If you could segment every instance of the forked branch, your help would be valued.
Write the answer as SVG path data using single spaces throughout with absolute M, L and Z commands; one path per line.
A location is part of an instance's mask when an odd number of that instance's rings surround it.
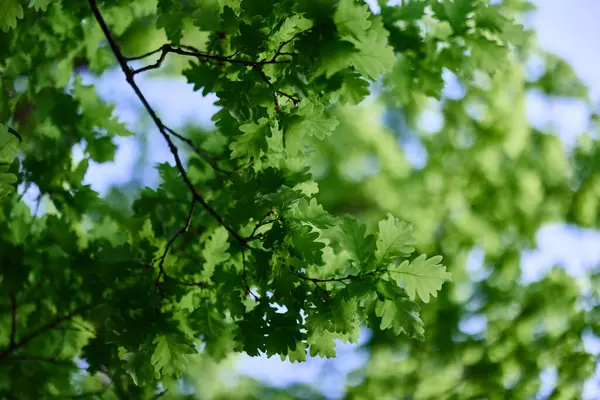
M 126 80 L 132 88 L 168 145 L 170 151 L 175 161 L 176 166 L 184 181 L 196 201 L 221 225 L 238 241 L 242 248 L 247 247 L 247 241 L 233 229 L 227 225 L 223 219 L 206 201 L 202 195 L 200 195 L 189 178 L 185 169 L 177 148 L 173 142 L 169 133 L 160 119 L 141 91 L 134 79 L 135 72 L 129 67 L 127 58 L 125 58 L 119 46 L 118 46 L 97 5 L 96 0 L 88 0 L 89 5 L 109 44 L 111 49 L 117 60 L 126 78 Z

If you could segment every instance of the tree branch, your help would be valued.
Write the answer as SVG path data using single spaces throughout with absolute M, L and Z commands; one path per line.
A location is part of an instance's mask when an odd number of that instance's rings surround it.
M 238 52 L 231 56 L 223 56 L 210 54 L 202 52 L 190 46 L 175 47 L 169 44 L 165 44 L 158 49 L 137 57 L 125 58 L 126 62 L 143 59 L 144 58 L 160 52 L 161 53 L 158 60 L 154 63 L 132 71 L 133 75 L 146 71 L 159 68 L 164 61 L 168 53 L 172 53 L 180 55 L 195 57 L 200 59 L 211 60 L 249 66 L 255 66 L 271 64 L 289 64 L 290 60 L 282 61 L 277 61 L 276 57 L 284 54 L 279 52 L 273 59 L 262 61 L 254 61 L 235 59 L 231 58 L 236 55 Z M 285 42 L 282 47 L 286 44 Z
M 347 279 L 348 280 L 352 280 L 357 278 L 353 275 L 349 275 L 345 277 L 331 278 L 322 279 L 309 277 L 300 273 L 295 272 L 291 271 L 294 275 L 302 279 L 310 281 L 316 284 L 318 283 L 335 282 L 340 282 L 345 284 Z
M 169 279 L 179 284 L 187 286 L 196 286 L 201 287 L 205 284 L 201 282 L 194 283 L 176 280 L 169 276 L 164 269 L 164 264 L 167 254 L 177 238 L 184 234 L 189 230 L 196 204 L 196 200 L 194 199 L 191 204 L 185 226 L 180 229 L 168 242 L 162 255 L 159 260 L 159 272 L 155 281 L 156 292 L 157 296 L 156 307 L 157 314 L 161 313 L 160 312 L 160 279 L 164 277 L 165 280 Z
M 208 152 L 197 147 L 190 139 L 185 137 L 174 131 L 174 130 L 163 124 L 163 128 L 169 133 L 173 136 L 184 142 L 197 154 L 210 164 L 214 170 L 218 173 L 222 173 L 228 176 L 233 172 L 222 169 L 218 166 L 218 158 Z
M 89 5 L 109 44 L 126 78 L 126 80 L 130 85 L 164 138 L 175 160 L 176 166 L 186 184 L 196 200 L 220 225 L 224 226 L 231 235 L 238 241 L 242 248 L 247 247 L 247 241 L 239 234 L 225 223 L 223 219 L 205 200 L 197 191 L 188 176 L 178 153 L 178 150 L 160 119 L 143 94 L 134 79 L 134 73 L 128 65 L 127 60 L 113 38 L 112 34 L 100 12 L 97 5 L 96 0 L 88 0 Z

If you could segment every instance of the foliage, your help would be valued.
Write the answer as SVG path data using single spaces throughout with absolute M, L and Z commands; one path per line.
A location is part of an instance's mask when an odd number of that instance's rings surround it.
M 565 221 L 591 227 L 598 225 L 598 144 L 588 135 L 569 153 L 555 137 L 528 127 L 524 112 L 525 87 L 541 87 L 549 95 L 586 96 L 566 63 L 547 55 L 547 72 L 534 82 L 524 79 L 522 63 L 537 51 L 531 34 L 514 20 L 530 7 L 521 1 L 447 0 L 411 0 L 395 6 L 379 1 L 380 12 L 374 15 L 364 2 L 351 0 L 232 0 L 182 2 L 174 0 L 20 2 L 9 0 L 0 20 L 0 105 L 0 309 L 0 392 L 7 398 L 184 398 L 190 392 L 202 398 L 319 398 L 320 394 L 305 388 L 275 389 L 245 378 L 231 388 L 215 385 L 222 360 L 232 353 L 264 354 L 295 362 L 310 356 L 335 357 L 335 339 L 357 341 L 359 329 L 371 329 L 370 358 L 361 383 L 348 389 L 347 398 L 494 398 L 535 396 L 541 368 L 558 367 L 556 398 L 573 398 L 594 369 L 593 357 L 582 348 L 582 332 L 597 331 L 598 292 L 590 291 L 584 300 L 575 281 L 559 269 L 531 286 L 519 282 L 519 252 L 532 245 L 534 233 L 547 221 Z M 157 165 L 160 185 L 102 197 L 83 181 L 90 164 L 113 161 L 118 138 L 138 134 L 115 118 L 114 111 L 80 76 L 103 73 L 113 66 L 119 69 L 172 155 L 172 162 Z M 154 71 L 183 75 L 195 90 L 217 94 L 216 128 L 210 132 L 178 131 L 164 123 L 135 80 L 141 74 Z M 445 124 L 439 133 L 425 134 L 418 121 L 430 98 L 439 99 Z M 423 169 L 412 168 L 395 137 L 418 139 L 429 154 Z M 490 276 L 484 280 L 471 279 L 466 268 L 466 256 L 475 246 L 482 249 Z M 464 98 L 450 100 L 443 95 L 445 71 L 453 73 L 466 89 Z M 462 318 L 475 315 L 487 317 L 485 334 L 468 335 L 458 328 Z M 46 212 L 41 215 L 23 200 L 23 192 L 36 187 Z M 411 130 L 381 126 L 381 107 L 387 110 L 388 123 L 401 118 Z M 377 159 L 378 173 L 365 175 L 363 165 Z M 76 161 L 72 155 L 75 145 L 83 147 L 83 158 Z M 364 101 L 372 90 L 376 100 Z

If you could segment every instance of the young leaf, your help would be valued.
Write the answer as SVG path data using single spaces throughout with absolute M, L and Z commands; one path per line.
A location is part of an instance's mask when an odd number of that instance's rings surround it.
M 351 258 L 362 271 L 367 270 L 374 257 L 375 247 L 375 238 L 373 234 L 366 235 L 366 225 L 362 224 L 357 220 L 349 216 L 345 216 L 340 227 L 341 231 L 339 238 L 345 248 L 350 254 Z
M 219 226 L 206 242 L 202 254 L 205 260 L 202 277 L 208 280 L 212 275 L 216 266 L 226 261 L 230 258 L 230 254 L 227 251 L 229 247 L 228 238 L 228 232 L 223 226 Z
M 186 343 L 185 343 L 177 336 L 171 334 L 169 335 L 160 335 L 153 340 L 156 347 L 151 357 L 151 362 L 154 367 L 156 377 L 165 376 L 179 377 L 185 370 L 189 363 L 187 355 L 193 353 L 193 349 Z
M 389 300 L 377 301 L 375 312 L 377 316 L 381 318 L 380 329 L 392 329 L 396 335 L 404 333 L 411 337 L 415 338 L 419 340 L 424 340 L 424 324 L 419 316 L 420 307 L 409 298 L 398 296 L 395 300 Z
M 305 198 L 301 198 L 296 207 L 290 208 L 286 215 L 286 219 L 301 222 L 307 222 L 318 228 L 324 229 L 332 225 L 333 221 L 333 217 L 319 204 L 315 198 L 310 199 L 309 203 Z
M 323 139 L 331 134 L 339 123 L 334 117 L 326 115 L 324 106 L 322 104 L 313 102 L 305 99 L 298 106 L 297 114 L 292 118 L 283 134 L 298 137 L 303 137 L 304 135 L 313 136 L 319 139 Z
M 322 330 L 308 335 L 307 341 L 310 347 L 310 356 L 313 357 L 317 356 L 329 358 L 334 358 L 336 355 L 336 351 L 335 349 L 336 345 L 334 340 L 337 338 L 337 335 L 326 330 Z
M 3 0 L 2 8 L 2 12 L 0 14 L 0 30 L 6 32 L 12 28 L 16 28 L 18 19 L 22 19 L 24 15 L 22 6 L 18 0 Z
M 382 74 L 391 70 L 395 62 L 395 54 L 393 48 L 388 44 L 387 37 L 380 33 L 374 30 L 370 30 L 358 41 L 353 42 L 359 51 L 351 56 L 352 63 L 356 70 L 367 77 L 373 79 L 377 79 Z
M 414 250 L 413 246 L 416 242 L 413 232 L 413 225 L 399 220 L 393 216 L 389 215 L 387 219 L 379 222 L 379 232 L 377 240 L 377 249 L 376 256 L 378 261 L 382 264 L 387 263 L 396 257 L 405 257 L 411 254 Z
M 368 19 L 370 15 L 368 5 L 365 4 L 360 6 L 355 4 L 354 0 L 341 0 L 339 3 L 334 16 L 334 21 L 337 26 L 339 35 L 343 37 L 347 35 L 356 38 L 362 37 L 366 31 L 371 26 L 371 22 Z
M 442 256 L 436 256 L 426 259 L 426 255 L 422 254 L 411 262 L 407 260 L 402 263 L 398 266 L 393 266 L 389 268 L 392 278 L 396 280 L 399 284 L 403 284 L 404 287 L 411 299 L 415 299 L 417 293 L 423 302 L 428 303 L 430 299 L 430 295 L 437 298 L 437 293 L 441 288 L 443 283 L 447 281 L 451 281 L 451 274 L 447 272 L 445 267 L 438 263 L 442 260 Z
M 362 78 L 359 74 L 352 72 L 343 73 L 343 78 L 342 87 L 337 92 L 339 96 L 339 99 L 342 104 L 356 105 L 363 101 L 370 93 L 369 86 L 369 82 Z
M 244 134 L 238 136 L 234 142 L 230 146 L 232 159 L 239 158 L 250 159 L 252 156 L 255 160 L 260 158 L 261 151 L 267 151 L 268 146 L 266 138 L 268 137 L 271 131 L 270 125 L 267 119 L 263 117 L 258 124 L 252 123 L 241 125 L 239 128 Z

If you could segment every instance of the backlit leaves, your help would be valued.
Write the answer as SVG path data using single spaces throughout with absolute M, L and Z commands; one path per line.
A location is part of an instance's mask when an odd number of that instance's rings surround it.
M 336 23 L 340 36 L 350 35 L 351 37 L 358 38 L 364 35 L 364 32 L 370 27 L 371 23 L 369 20 L 370 13 L 366 4 L 360 6 L 355 4 L 354 0 L 341 0 L 339 3 L 334 16 L 334 22 Z
M 17 24 L 17 20 L 23 18 L 23 8 L 18 0 L 7 0 L 2 3 L 3 10 L 0 16 L 0 30 L 5 31 L 16 28 Z
M 413 226 L 390 215 L 387 219 L 379 222 L 379 232 L 377 242 L 377 258 L 381 264 L 389 262 L 396 257 L 405 257 L 411 254 L 414 250 L 413 246 L 416 242 L 413 232 Z
M 328 116 L 324 107 L 322 104 L 312 102 L 308 100 L 304 100 L 300 104 L 296 113 L 288 123 L 285 135 L 300 138 L 305 135 L 309 136 L 313 136 L 319 139 L 323 139 L 327 136 L 331 135 L 334 130 L 337 126 L 338 122 L 334 117 Z
M 151 362 L 154 368 L 157 378 L 161 376 L 169 376 L 178 377 L 184 372 L 189 364 L 188 354 L 194 353 L 194 349 L 178 337 L 173 335 L 160 335 L 153 340 L 153 344 L 157 346 L 151 356 Z
M 430 295 L 437 298 L 437 293 L 441 288 L 444 282 L 451 280 L 451 274 L 447 272 L 445 267 L 440 264 L 442 256 L 434 256 L 428 259 L 424 253 L 409 263 L 408 259 L 397 266 L 389 267 L 390 274 L 398 283 L 403 285 L 409 296 L 414 300 L 417 294 L 423 302 L 428 303 L 430 299 Z
M 304 362 L 307 356 L 334 357 L 338 340 L 356 340 L 363 326 L 372 330 L 373 358 L 393 352 L 407 359 L 381 362 L 403 385 L 387 391 L 398 398 L 444 396 L 432 389 L 422 376 L 437 368 L 445 383 L 461 378 L 461 396 L 485 397 L 473 382 L 493 390 L 513 370 L 500 362 L 508 353 L 511 364 L 533 369 L 565 353 L 586 365 L 586 358 L 551 340 L 569 333 L 566 326 L 588 327 L 576 318 L 561 322 L 569 313 L 530 313 L 545 297 L 574 302 L 578 292 L 567 276 L 557 275 L 532 291 L 511 289 L 519 281 L 519 253 L 509 246 L 529 244 L 541 221 L 572 219 L 593 225 L 597 218 L 594 144 L 575 148 L 572 158 L 560 146 L 550 152 L 543 136 L 513 116 L 525 85 L 510 75 L 493 77 L 515 66 L 515 46 L 527 56 L 527 36 L 511 19 L 516 6 L 471 0 L 379 2 L 381 14 L 373 15 L 364 1 L 334 0 L 265 2 L 260 0 L 98 2 L 114 41 L 133 70 L 144 65 L 165 77 L 184 75 L 191 88 L 215 98 L 215 126 L 165 129 L 168 118 L 157 109 L 142 134 L 159 132 L 174 143 L 149 141 L 148 151 L 169 154 L 154 167 L 160 179 L 151 187 L 139 187 L 144 179 L 113 189 L 103 198 L 83 183 L 94 163 L 110 162 L 118 152 L 116 139 L 133 133 L 118 118 L 102 92 L 80 78 L 116 65 L 113 52 L 88 3 L 31 1 L 26 8 L 13 0 L 5 3 L 0 28 L 4 31 L 0 83 L 0 307 L 7 322 L 0 332 L 0 355 L 10 341 L 14 292 L 19 339 L 77 306 L 105 309 L 102 316 L 83 312 L 75 321 L 62 320 L 27 346 L 5 354 L 9 381 L 0 381 L 0 390 L 21 390 L 23 399 L 70 398 L 83 395 L 83 385 L 69 373 L 57 372 L 16 358 L 23 355 L 48 356 L 56 347 L 71 365 L 81 353 L 92 367 L 88 372 L 107 371 L 114 385 L 104 397 L 154 398 L 159 387 L 169 387 L 168 396 L 179 396 L 174 380 L 183 377 L 186 384 L 211 375 L 209 358 L 225 359 L 234 351 Z M 454 74 L 469 101 L 457 97 L 440 103 L 444 128 L 435 135 L 422 135 L 417 117 L 427 97 L 443 97 L 446 73 Z M 574 74 L 561 62 L 547 62 L 547 72 L 527 84 L 576 97 L 584 91 L 572 82 Z M 487 286 L 468 279 L 463 269 L 474 246 L 482 246 L 493 282 Z M 404 154 L 403 141 L 420 141 L 428 155 L 425 167 L 412 169 Z M 482 335 L 463 330 L 464 319 L 484 313 L 493 329 Z M 40 212 L 14 195 L 16 186 L 41 191 Z M 465 309 L 472 296 L 502 297 L 492 310 Z M 376 397 L 386 396 L 370 386 L 382 375 L 369 370 L 369 380 L 347 390 L 355 398 L 363 385 Z M 166 69 L 153 67 L 166 43 L 180 49 L 164 58 Z M 424 321 L 432 323 L 431 340 L 421 345 L 394 335 L 424 339 Z M 466 103 L 485 105 L 482 119 L 464 111 Z M 519 326 L 518 343 L 501 329 L 509 321 Z M 131 70 L 114 68 L 124 86 L 132 83 Z M 462 284 L 440 293 L 456 269 Z M 505 152 L 519 136 L 518 162 Z M 174 101 L 177 95 L 166 84 L 162 101 Z M 582 332 L 563 340 L 574 349 Z M 524 345 L 537 350 L 528 354 L 511 351 Z M 83 156 L 72 160 L 74 146 L 81 146 Z M 12 126 L 22 135 L 23 143 L 5 127 Z M 512 387 L 531 385 L 532 377 Z
M 1 124 L 0 125 L 0 202 L 1 202 L 14 192 L 14 185 L 17 181 L 17 175 L 8 172 L 16 156 L 20 138 L 16 132 L 10 132 L 8 128 Z

